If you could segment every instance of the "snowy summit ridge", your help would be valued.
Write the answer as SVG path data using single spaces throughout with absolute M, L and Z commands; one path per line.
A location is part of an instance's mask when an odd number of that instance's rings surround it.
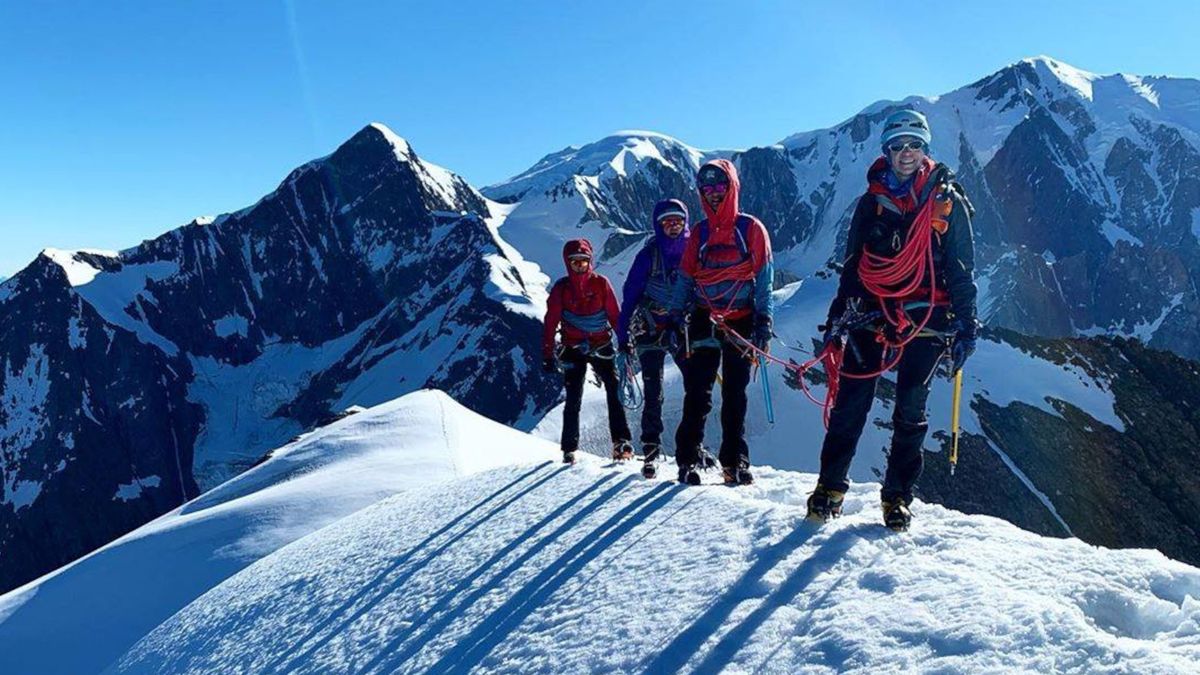
M 847 516 L 821 528 L 803 521 L 803 495 L 814 476 L 765 469 L 753 488 L 688 487 L 642 480 L 631 467 L 604 467 L 597 460 L 566 468 L 551 462 L 553 447 L 472 415 L 439 394 L 422 393 L 358 414 L 283 451 L 243 477 L 95 554 L 0 601 L 0 647 L 16 668 L 39 672 L 192 673 L 223 672 L 716 672 L 726 670 L 777 673 L 934 669 L 1185 673 L 1200 656 L 1200 571 L 1148 551 L 1107 551 L 1073 540 L 1044 539 L 997 520 L 918 503 L 918 518 L 908 535 L 892 535 L 878 524 L 877 496 L 871 486 L 857 486 L 847 498 Z M 155 575 L 121 574 L 133 564 L 163 566 L 163 553 L 179 557 L 174 606 L 163 606 Z M 212 574 L 208 556 L 224 557 L 214 533 L 244 530 L 240 572 L 224 563 L 227 577 Z M 437 486 L 421 486 L 411 473 L 450 449 L 471 469 L 437 475 Z M 375 490 L 357 490 L 358 510 L 327 491 L 343 490 L 387 467 Z M 272 509 L 285 514 L 303 504 L 301 529 L 286 521 L 253 524 Z M 57 611 L 63 629 L 46 632 L 38 622 Z M 96 595 L 119 594 L 125 601 L 104 605 Z

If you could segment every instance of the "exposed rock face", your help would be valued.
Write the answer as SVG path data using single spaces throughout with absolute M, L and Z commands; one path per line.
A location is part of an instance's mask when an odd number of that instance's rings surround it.
M 496 236 L 487 200 L 455 175 L 419 159 L 406 142 L 382 127 L 372 124 L 327 157 L 296 169 L 273 193 L 239 213 L 197 221 L 121 254 L 49 251 L 0 288 L 0 422 L 4 493 L 0 513 L 0 591 L 7 590 L 95 548 L 251 466 L 265 452 L 349 405 L 373 405 L 423 387 L 441 388 L 475 410 L 502 422 L 529 427 L 559 398 L 559 384 L 539 372 L 540 317 L 545 299 L 541 275 Z
M 200 409 L 187 400 L 188 362 L 138 341 L 130 332 L 114 328 L 73 292 L 60 265 L 43 255 L 0 289 L 3 305 L 0 326 L 0 456 L 0 590 L 6 590 L 66 563 L 200 493 L 191 473 L 192 446 L 200 421 Z
M 1014 344 L 1036 358 L 1081 369 L 1109 386 L 1115 412 L 1125 427 L 1121 430 L 1097 422 L 1069 401 L 1049 399 L 1057 415 L 1021 401 L 1001 406 L 979 396 L 969 403 L 984 427 L 985 437 L 969 437 L 960 444 L 962 459 L 957 476 L 949 477 L 944 455 L 932 453 L 919 485 L 920 496 L 955 508 L 998 516 L 1039 533 L 1062 536 L 1066 529 L 998 457 L 1002 452 L 1049 502 L 1072 534 L 1091 543 L 1108 547 L 1156 548 L 1179 560 L 1200 565 L 1200 484 L 1194 478 L 1200 471 L 1200 367 L 1195 362 L 1121 338 L 1039 340 L 1000 330 L 992 335 Z M 948 449 L 949 438 L 939 433 L 943 451 Z

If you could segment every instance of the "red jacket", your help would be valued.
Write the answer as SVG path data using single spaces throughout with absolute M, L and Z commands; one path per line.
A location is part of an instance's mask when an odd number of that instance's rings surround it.
M 594 272 L 590 266 L 585 274 L 576 274 L 571 270 L 568 259 L 571 255 L 585 253 L 591 255 L 592 247 L 586 239 L 567 241 L 563 251 L 563 259 L 567 266 L 568 275 L 558 280 L 552 288 L 548 300 L 543 333 L 543 357 L 554 357 L 555 335 L 561 328 L 562 343 L 569 347 L 587 343 L 594 347 L 602 345 L 611 341 L 613 328 L 617 325 L 619 317 L 619 307 L 615 293 L 608 279 Z
M 710 299 L 720 308 L 729 305 L 751 305 L 725 313 L 727 318 L 734 319 L 751 314 L 753 306 L 759 306 L 757 311 L 770 314 L 769 303 L 773 272 L 770 237 L 762 223 L 756 218 L 740 212 L 740 180 L 733 163 L 722 158 L 708 162 L 719 167 L 729 179 L 729 192 L 715 212 L 701 194 L 701 204 L 707 219 L 693 226 L 680 265 L 680 270 L 689 279 L 694 280 L 698 293 Z M 748 218 L 750 223 L 745 232 L 745 245 L 749 258 L 741 262 L 742 254 L 737 239 L 737 222 L 739 215 Z M 702 265 L 700 253 L 702 244 L 707 247 L 706 259 L 709 266 Z M 739 297 L 737 302 L 730 295 L 736 292 L 740 296 L 755 296 L 752 302 L 748 297 Z M 701 234 L 706 230 L 708 235 L 706 241 Z

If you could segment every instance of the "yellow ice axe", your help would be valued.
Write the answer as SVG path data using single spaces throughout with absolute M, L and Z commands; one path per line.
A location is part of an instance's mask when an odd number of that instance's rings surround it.
M 961 368 L 955 373 L 953 390 L 952 429 L 952 442 L 950 454 L 950 474 L 954 475 L 957 463 L 958 453 L 960 410 L 963 372 Z

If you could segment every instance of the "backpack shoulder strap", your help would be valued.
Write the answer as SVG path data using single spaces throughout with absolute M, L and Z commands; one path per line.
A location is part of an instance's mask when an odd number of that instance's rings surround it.
M 651 237 L 646 243 L 646 247 L 649 251 L 651 258 L 650 268 L 649 272 L 650 276 L 661 275 L 665 275 L 665 266 L 660 248 L 657 244 L 655 237 Z
M 735 221 L 735 232 L 739 248 L 743 256 L 748 255 L 749 251 L 748 239 L 749 235 L 749 228 L 753 225 L 754 220 L 751 216 L 744 214 L 739 214 Z
M 956 180 L 949 181 L 949 189 L 951 193 L 960 200 L 966 209 L 969 216 L 973 218 L 975 214 L 975 209 L 964 188 L 961 183 Z
M 703 260 L 707 248 L 709 236 L 709 221 L 707 219 L 700 221 L 692 235 L 698 237 L 698 257 Z

